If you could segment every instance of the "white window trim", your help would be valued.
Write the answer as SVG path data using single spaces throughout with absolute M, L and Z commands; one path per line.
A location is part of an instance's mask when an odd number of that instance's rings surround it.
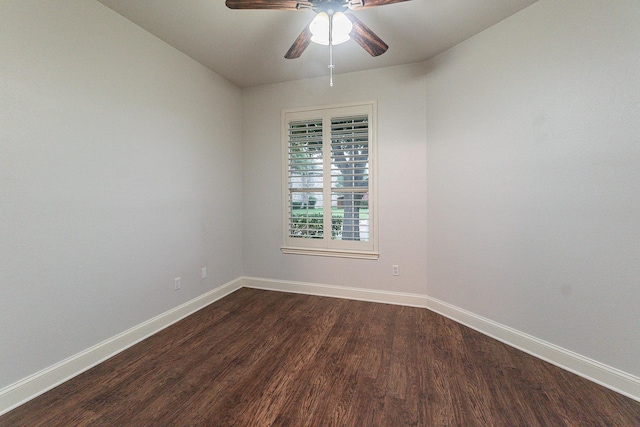
M 282 119 L 281 135 L 282 182 L 281 210 L 283 243 L 281 249 L 282 253 L 287 254 L 322 256 L 363 259 L 379 259 L 378 241 L 379 235 L 378 229 L 377 136 L 377 103 L 373 101 L 365 102 L 328 105 L 313 107 L 283 110 L 281 115 Z M 334 117 L 353 112 L 368 112 L 369 146 L 369 221 L 370 240 L 366 242 L 357 242 L 334 240 L 329 238 L 319 239 L 302 239 L 290 237 L 288 220 L 289 212 L 289 189 L 288 185 L 289 175 L 288 152 L 289 147 L 288 132 L 290 116 L 309 117 L 316 112 L 316 117 Z M 366 249 L 360 248 L 367 245 Z

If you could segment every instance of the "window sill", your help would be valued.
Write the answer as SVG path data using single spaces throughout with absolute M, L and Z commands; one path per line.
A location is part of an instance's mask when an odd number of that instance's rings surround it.
M 310 248 L 288 247 L 282 247 L 281 250 L 283 254 L 292 254 L 305 255 L 320 256 L 346 258 L 365 259 L 377 260 L 379 257 L 379 253 L 375 252 L 368 252 L 349 250 L 342 250 L 324 249 Z

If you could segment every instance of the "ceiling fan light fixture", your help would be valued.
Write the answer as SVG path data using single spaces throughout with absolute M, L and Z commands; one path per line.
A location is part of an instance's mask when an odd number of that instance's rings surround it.
M 332 28 L 333 26 L 331 45 L 337 45 L 350 40 L 350 36 L 353 26 L 348 17 L 343 12 L 337 12 L 332 15 Z M 319 12 L 309 26 L 309 29 L 312 35 L 311 40 L 312 41 L 318 44 L 325 45 L 329 45 L 329 24 L 330 16 L 325 12 Z

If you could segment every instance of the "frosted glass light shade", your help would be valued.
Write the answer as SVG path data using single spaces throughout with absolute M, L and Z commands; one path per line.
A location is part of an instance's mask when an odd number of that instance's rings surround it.
M 329 45 L 329 15 L 324 12 L 319 12 L 309 26 L 309 29 L 312 34 L 311 41 L 323 45 Z M 332 41 L 333 46 L 346 42 L 350 39 L 349 35 L 352 29 L 352 23 L 345 14 L 341 12 L 337 12 L 332 17 L 333 22 Z

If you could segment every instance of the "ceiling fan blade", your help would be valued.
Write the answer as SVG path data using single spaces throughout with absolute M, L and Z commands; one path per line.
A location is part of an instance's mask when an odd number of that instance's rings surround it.
M 304 29 L 299 35 L 294 42 L 287 52 L 284 57 L 287 59 L 294 59 L 300 57 L 301 55 L 310 44 L 312 35 L 308 24 Z
M 296 10 L 302 7 L 311 7 L 312 5 L 309 1 L 299 0 L 226 0 L 226 6 L 231 9 L 265 9 L 288 10 Z
M 389 46 L 381 39 L 361 21 L 353 15 L 348 13 L 344 13 L 353 24 L 353 28 L 350 34 L 351 37 L 372 56 L 378 56 L 386 52 Z
M 355 9 L 367 8 L 371 7 L 382 6 L 384 5 L 397 3 L 407 1 L 411 1 L 409 0 L 361 0 L 363 4 L 362 5 L 354 4 L 353 7 Z

